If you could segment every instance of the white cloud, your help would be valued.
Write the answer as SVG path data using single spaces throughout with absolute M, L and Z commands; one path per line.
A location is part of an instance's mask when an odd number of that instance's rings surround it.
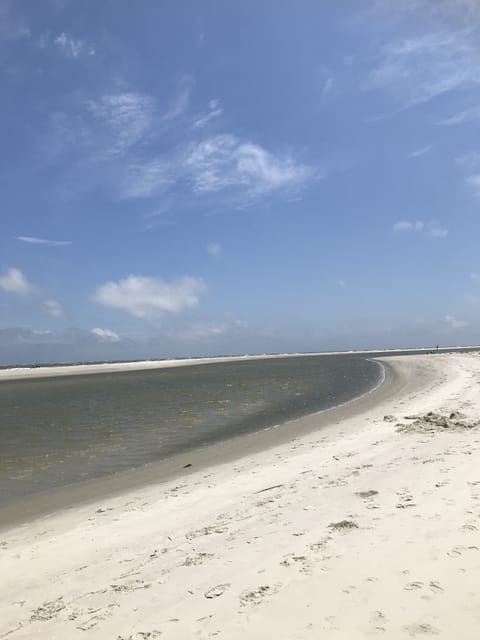
M 193 123 L 193 128 L 202 128 L 206 126 L 209 122 L 223 114 L 223 109 L 220 105 L 220 101 L 217 99 L 213 99 L 209 101 L 209 109 L 207 113 L 200 116 L 195 119 Z
M 421 231 L 424 227 L 424 222 L 420 221 L 413 222 L 404 220 L 405 221 L 399 221 L 393 224 L 393 230 L 397 232 L 412 231 Z
M 186 341 L 192 341 L 203 340 L 217 337 L 226 333 L 229 331 L 230 327 L 226 322 L 213 321 L 199 321 L 180 328 L 173 332 L 172 336 L 179 340 Z
M 219 243 L 209 243 L 207 246 L 207 252 L 214 257 L 218 257 L 220 255 L 221 251 L 221 247 Z
M 62 31 L 58 36 L 53 39 L 54 44 L 66 57 L 76 59 L 85 56 L 91 56 L 95 55 L 95 49 L 85 41 L 81 39 L 76 39 Z
M 374 88 L 386 91 L 398 102 L 401 108 L 407 108 L 424 103 L 448 92 L 473 88 L 480 84 L 480 50 L 475 41 L 475 34 L 466 29 L 459 31 L 440 31 L 425 34 L 388 45 L 384 48 L 380 61 L 370 76 L 370 85 Z
M 3 0 L 0 4 L 0 40 L 2 43 L 31 37 L 31 28 L 25 23 L 23 18 L 16 9 L 16 7 L 11 0 Z
M 73 243 L 70 241 L 66 241 L 62 240 L 60 241 L 28 236 L 14 236 L 14 239 L 25 243 L 34 244 L 54 246 L 67 246 Z
M 125 92 L 117 94 L 106 95 L 96 100 L 88 100 L 87 106 L 91 114 L 108 127 L 111 137 L 109 143 L 104 147 L 102 156 L 111 157 L 123 155 L 137 143 L 142 140 L 151 129 L 153 123 L 155 107 L 153 99 L 147 95 L 134 92 Z
M 430 152 L 432 148 L 432 144 L 424 147 L 415 150 L 408 154 L 407 158 L 416 158 L 421 157 L 426 154 Z
M 454 18 L 458 18 L 466 24 L 471 24 L 471 20 L 479 17 L 480 13 L 480 6 L 477 0 L 435 0 L 433 3 L 432 0 L 404 0 L 401 4 L 400 9 L 408 11 L 426 10 L 431 14 L 430 17 L 446 18 L 450 19 Z M 389 0 L 387 0 L 386 5 L 387 10 L 391 11 L 392 6 Z
M 241 188 L 253 195 L 264 193 L 277 189 L 301 184 L 313 176 L 312 168 L 296 163 L 292 158 L 276 156 L 260 146 L 250 142 L 243 142 L 233 135 L 223 134 L 206 139 L 197 144 L 193 145 L 184 163 L 184 169 L 191 182 L 195 193 L 213 193 L 229 188 Z
M 208 113 L 204 115 L 199 117 L 195 120 L 193 124 L 193 128 L 202 128 L 206 126 L 210 121 L 222 115 L 224 109 L 218 108 L 208 112 Z
M 460 167 L 465 168 L 469 170 L 473 170 L 480 169 L 480 152 L 469 152 L 460 156 L 455 159 L 455 163 Z
M 197 342 L 213 342 L 222 337 L 244 334 L 249 324 L 239 319 L 234 318 L 231 313 L 226 312 L 222 318 L 200 318 L 192 320 L 188 319 L 183 322 L 175 322 L 175 325 L 163 328 L 162 333 L 171 339 L 186 342 L 192 341 Z
M 169 158 L 155 158 L 151 160 L 134 162 L 125 167 L 123 178 L 119 181 L 118 192 L 119 197 L 123 199 L 127 199 L 150 198 L 164 192 L 176 182 L 182 174 L 181 167 L 178 163 L 177 159 L 173 157 Z
M 205 292 L 206 286 L 202 279 L 186 276 L 171 282 L 167 282 L 159 278 L 131 275 L 118 282 L 109 282 L 97 288 L 93 296 L 93 300 L 103 305 L 125 311 L 136 317 L 143 318 L 153 317 L 168 313 L 175 313 L 198 305 L 200 296 Z
M 119 342 L 121 339 L 119 335 L 115 332 L 110 329 L 106 328 L 97 328 L 92 328 L 90 333 L 97 338 L 101 342 Z
M 155 97 L 135 91 L 125 91 L 80 101 L 76 111 L 53 113 L 49 121 L 49 131 L 44 135 L 41 145 L 42 160 L 46 156 L 47 162 L 60 163 L 64 160 L 68 171 L 62 187 L 70 191 L 107 188 L 119 199 L 147 199 L 174 194 L 175 198 L 219 194 L 244 208 L 265 195 L 286 190 L 295 191 L 312 181 L 326 175 L 317 168 L 301 163 L 291 153 L 276 153 L 256 143 L 228 133 L 208 135 L 208 124 L 223 111 L 218 99 L 210 100 L 207 114 L 188 114 L 188 108 L 193 82 L 190 78 L 179 81 L 179 89 L 163 114 Z
M 12 293 L 23 295 L 30 294 L 33 290 L 33 286 L 28 281 L 22 271 L 16 268 L 10 268 L 4 275 L 0 276 L 0 289 Z
M 63 315 L 63 311 L 61 306 L 59 302 L 49 299 L 51 300 L 45 300 L 43 303 L 45 310 L 51 315 L 55 317 L 59 317 Z
M 470 174 L 465 178 L 466 184 L 476 198 L 480 199 L 480 152 L 469 152 L 455 159 L 456 164 Z
M 328 74 L 327 75 L 323 84 L 322 91 L 322 97 L 325 98 L 331 93 L 334 84 L 334 80 L 332 75 Z
M 402 220 L 404 221 L 399 221 L 393 224 L 393 230 L 398 233 L 407 232 L 416 232 L 439 238 L 445 238 L 448 234 L 448 230 L 433 222 L 424 223 L 423 221 L 412 221 Z
M 463 328 L 469 325 L 469 322 L 465 320 L 458 319 L 455 317 L 451 315 L 446 315 L 444 319 L 447 324 L 453 329 L 458 329 Z
M 466 180 L 467 184 L 471 189 L 475 197 L 480 199 L 480 174 L 475 174 L 468 176 Z
M 272 192 L 287 189 L 299 188 L 319 175 L 313 168 L 299 163 L 287 156 L 277 156 L 256 144 L 242 141 L 234 135 L 224 134 L 204 139 L 175 149 L 169 154 L 148 160 L 131 163 L 125 169 L 124 178 L 120 182 L 120 198 L 148 198 L 164 193 L 176 185 L 186 186 L 197 195 L 208 195 L 222 192 L 233 191 L 244 196 L 243 203 L 247 204 L 252 200 Z
M 475 106 L 468 109 L 458 112 L 450 117 L 443 120 L 437 122 L 438 125 L 445 126 L 452 126 L 472 122 L 480 122 L 480 106 Z
M 427 229 L 426 233 L 431 236 L 434 237 L 440 238 L 444 238 L 448 236 L 448 230 L 442 227 L 435 224 L 430 224 Z
M 180 79 L 176 93 L 171 101 L 165 114 L 161 118 L 162 121 L 168 121 L 176 119 L 185 114 L 189 105 L 191 93 L 193 88 L 193 79 L 187 75 Z

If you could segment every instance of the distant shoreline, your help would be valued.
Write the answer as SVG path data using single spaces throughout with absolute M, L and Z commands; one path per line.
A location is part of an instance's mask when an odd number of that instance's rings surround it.
M 437 349 L 431 347 L 417 348 L 374 350 L 361 350 L 270 354 L 251 354 L 231 356 L 196 357 L 172 359 L 116 362 L 72 364 L 45 365 L 6 367 L 0 370 L 0 381 L 22 379 L 109 373 L 132 371 L 137 371 L 207 364 L 282 358 L 344 355 L 373 356 L 384 357 L 390 355 L 394 356 L 406 354 L 421 355 L 436 352 L 440 353 L 461 352 L 480 350 L 480 346 L 450 346 Z

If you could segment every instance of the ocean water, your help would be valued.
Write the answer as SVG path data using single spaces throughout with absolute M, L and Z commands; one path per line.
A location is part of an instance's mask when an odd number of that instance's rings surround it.
M 367 392 L 378 384 L 383 374 L 381 364 L 358 356 L 337 355 L 271 359 L 196 365 L 168 369 L 5 381 L 0 382 L 0 504 L 40 491 L 114 473 L 243 434 L 253 432 L 343 403 Z

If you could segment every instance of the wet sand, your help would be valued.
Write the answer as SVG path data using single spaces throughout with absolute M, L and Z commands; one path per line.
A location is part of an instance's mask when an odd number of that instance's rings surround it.
M 294 435 L 289 425 L 196 452 L 195 456 L 176 460 L 163 478 L 158 467 L 135 472 L 143 475 L 111 479 L 112 487 L 83 486 L 77 498 L 71 494 L 70 508 L 60 499 L 57 510 L 3 529 L 0 535 L 0 638 L 115 638 L 123 640 L 166 637 L 170 638 L 326 638 L 407 637 L 477 638 L 480 625 L 480 544 L 480 475 L 477 457 L 480 450 L 480 354 L 437 355 L 388 358 L 387 380 L 380 389 L 343 407 L 297 421 Z

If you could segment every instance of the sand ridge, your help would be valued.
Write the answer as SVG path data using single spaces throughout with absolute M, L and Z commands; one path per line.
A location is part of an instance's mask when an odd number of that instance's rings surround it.
M 459 640 L 476 640 L 480 626 L 480 470 L 477 459 L 480 448 L 480 354 L 442 354 L 430 356 L 401 356 L 388 360 L 399 376 L 399 392 L 364 412 L 329 427 L 235 461 L 192 472 L 188 476 L 54 514 L 0 533 L 0 638 L 114 638 L 118 640 L 142 640 L 146 638 L 339 638 L 455 638 Z

